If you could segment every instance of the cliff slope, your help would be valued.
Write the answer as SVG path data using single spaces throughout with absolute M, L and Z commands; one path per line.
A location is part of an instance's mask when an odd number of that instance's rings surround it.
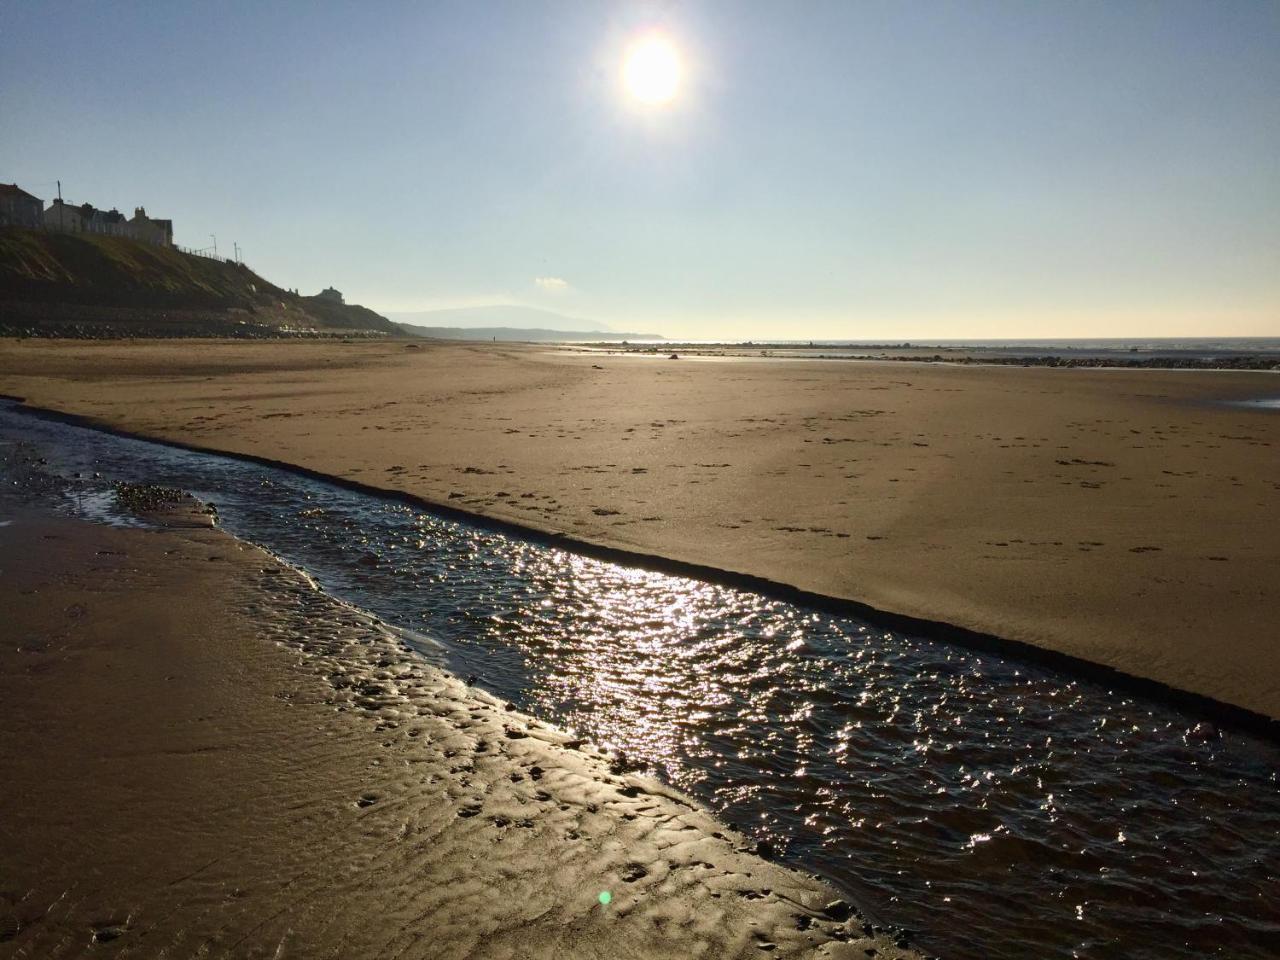
M 117 237 L 63 234 L 5 227 L 0 230 L 0 335 L 109 337 L 120 336 L 276 336 L 397 334 L 398 330 L 389 320 L 365 308 L 314 297 L 298 296 L 267 281 L 243 265 Z

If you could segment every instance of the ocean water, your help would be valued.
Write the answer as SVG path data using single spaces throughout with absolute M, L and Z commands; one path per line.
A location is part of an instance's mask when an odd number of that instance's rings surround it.
M 1014 339 L 926 339 L 910 341 L 863 340 L 759 340 L 753 341 L 705 340 L 652 342 L 654 346 L 690 345 L 700 347 L 713 347 L 790 350 L 820 348 L 829 355 L 847 355 L 938 348 L 946 350 L 971 350 L 1010 356 L 1047 356 L 1130 359 L 1183 357 L 1202 359 L 1215 359 L 1259 355 L 1280 357 L 1280 337 L 1254 337 L 1250 338 L 1180 338 Z
M 766 854 L 826 875 L 876 918 L 911 928 L 923 949 L 952 959 L 1274 957 L 1280 938 L 1280 747 L 1232 730 L 1219 735 L 1192 716 L 1067 675 L 715 584 L 606 562 L 440 517 L 424 509 L 227 457 L 189 452 L 40 419 L 0 406 L 0 476 L 9 493 L 108 520 L 122 515 L 111 494 L 114 480 L 179 486 L 216 505 L 225 528 L 306 570 L 328 591 L 437 644 L 429 655 L 535 715 L 576 731 L 692 794 L 761 843 Z
M 1259 410 L 1280 411 L 1280 398 L 1267 398 L 1263 399 L 1255 399 L 1232 402 L 1232 405 L 1249 409 Z

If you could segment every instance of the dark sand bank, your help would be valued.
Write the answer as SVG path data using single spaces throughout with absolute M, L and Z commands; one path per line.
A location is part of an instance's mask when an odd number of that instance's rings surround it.
M 823 909 L 837 896 L 823 884 L 742 851 L 742 840 L 679 796 L 650 780 L 610 772 L 607 759 L 431 667 L 379 624 L 313 590 L 301 576 L 188 514 L 180 530 L 121 530 L 7 512 L 0 530 L 0 598 L 6 641 L 0 651 L 0 783 L 0 839 L 5 857 L 0 902 L 0 957 L 138 956 L 283 957 L 722 957 L 771 955 L 824 957 L 909 956 L 884 936 L 865 938 L 859 920 L 836 922 Z M 608 908 L 596 899 L 603 889 L 614 895 Z

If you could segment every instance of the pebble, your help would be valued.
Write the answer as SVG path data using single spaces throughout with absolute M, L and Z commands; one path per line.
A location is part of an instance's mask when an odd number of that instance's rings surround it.
M 842 899 L 838 899 L 830 902 L 824 906 L 823 912 L 826 917 L 837 922 L 842 922 L 848 919 L 852 914 L 852 909 L 850 905 Z

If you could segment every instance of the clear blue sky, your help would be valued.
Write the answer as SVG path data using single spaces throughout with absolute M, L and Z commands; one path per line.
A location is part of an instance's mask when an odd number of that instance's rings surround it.
M 539 306 L 624 327 L 684 336 L 872 337 L 1280 335 L 1280 2 L 793 2 L 612 3 L 602 2 L 234 3 L 0 2 L 0 176 L 49 199 L 60 176 L 66 198 L 173 218 L 180 244 L 242 244 L 247 262 L 274 282 L 309 292 L 333 283 L 354 300 L 384 311 L 502 302 Z M 658 107 L 633 100 L 620 81 L 624 53 L 637 36 L 658 29 L 672 42 L 684 68 L 676 98 Z

